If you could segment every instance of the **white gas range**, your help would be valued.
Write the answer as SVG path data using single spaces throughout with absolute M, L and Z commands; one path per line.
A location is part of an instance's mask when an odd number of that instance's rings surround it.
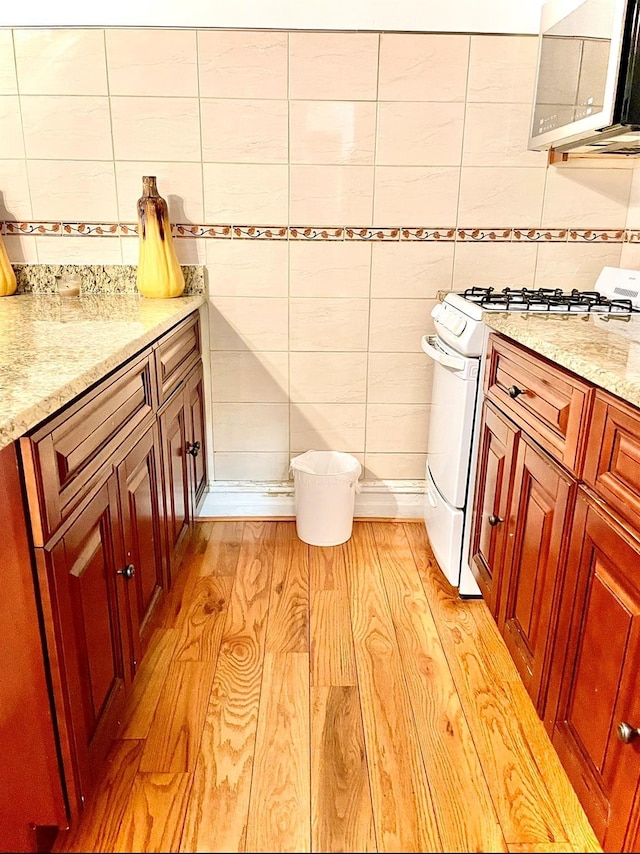
M 461 597 L 476 597 L 481 595 L 469 565 L 473 493 L 482 403 L 482 386 L 483 360 L 489 327 L 483 321 L 483 313 L 491 311 L 593 313 L 603 320 L 615 317 L 621 319 L 640 309 L 640 271 L 605 267 L 591 291 L 548 289 L 501 289 L 472 287 L 461 293 L 447 293 L 432 311 L 435 335 L 422 337 L 422 350 L 434 361 L 425 480 L 424 517 L 428 535 L 436 560 L 450 584 L 457 588 Z

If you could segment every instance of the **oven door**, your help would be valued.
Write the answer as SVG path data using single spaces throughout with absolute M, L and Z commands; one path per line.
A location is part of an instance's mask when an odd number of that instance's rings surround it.
M 430 545 L 439 567 L 450 584 L 456 587 L 460 584 L 461 566 L 461 552 L 463 544 L 464 511 L 451 506 L 440 494 L 433 480 L 427 462 L 425 476 L 425 490 L 424 519 Z
M 434 482 L 441 496 L 453 507 L 464 508 L 470 464 L 471 443 L 479 381 L 479 358 L 461 356 L 435 336 L 423 336 L 421 349 L 434 361 L 428 438 L 427 443 L 427 463 Z

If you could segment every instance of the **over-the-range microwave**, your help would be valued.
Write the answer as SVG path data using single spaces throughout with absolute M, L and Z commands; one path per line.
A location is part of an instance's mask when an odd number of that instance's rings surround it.
M 535 150 L 553 149 L 560 152 L 619 155 L 640 155 L 640 0 L 549 0 L 542 5 L 538 53 L 536 84 L 532 114 L 529 148 Z

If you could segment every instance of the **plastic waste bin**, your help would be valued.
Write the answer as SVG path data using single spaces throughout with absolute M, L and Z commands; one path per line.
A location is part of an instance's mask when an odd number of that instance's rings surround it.
M 291 468 L 294 475 L 296 527 L 298 536 L 302 541 L 314 546 L 334 546 L 345 542 L 351 537 L 353 524 L 355 493 L 360 491 L 359 477 L 361 473 L 361 466 L 358 460 L 350 454 L 342 452 L 309 450 L 291 460 Z

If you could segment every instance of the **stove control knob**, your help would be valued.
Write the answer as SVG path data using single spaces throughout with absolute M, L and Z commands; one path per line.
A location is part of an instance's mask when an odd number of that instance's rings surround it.
M 457 317 L 453 326 L 452 330 L 456 336 L 460 336 L 464 331 L 466 327 L 467 323 L 463 318 Z

